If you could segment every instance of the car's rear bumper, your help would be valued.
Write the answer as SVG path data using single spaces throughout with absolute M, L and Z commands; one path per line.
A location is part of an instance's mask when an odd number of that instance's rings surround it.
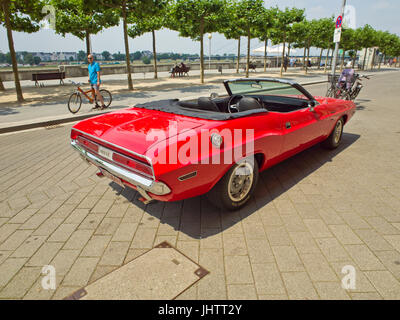
M 166 195 L 171 193 L 171 190 L 165 183 L 146 178 L 122 168 L 102 159 L 95 155 L 82 148 L 75 140 L 71 140 L 71 145 L 74 149 L 78 151 L 82 158 L 86 161 L 93 164 L 99 168 L 105 170 L 112 175 L 122 180 L 122 182 L 130 186 L 135 187 L 138 191 L 147 201 L 151 201 L 152 197 L 148 193 L 160 196 Z

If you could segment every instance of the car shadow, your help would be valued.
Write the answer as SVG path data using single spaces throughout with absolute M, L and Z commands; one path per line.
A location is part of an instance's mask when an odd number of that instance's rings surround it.
M 140 196 L 137 192 L 128 188 L 124 189 L 112 181 L 110 185 L 116 192 L 122 195 L 134 205 L 143 210 L 149 215 L 148 220 L 159 219 L 161 225 L 167 225 L 174 230 L 180 232 L 193 239 L 205 239 L 220 233 L 225 230 L 233 227 L 242 220 L 250 216 L 258 210 L 289 190 L 328 162 L 332 162 L 334 158 L 356 142 L 361 136 L 356 134 L 344 133 L 341 144 L 337 150 L 329 151 L 321 148 L 319 144 L 296 155 L 261 173 L 258 185 L 255 191 L 255 195 L 250 203 L 240 210 L 235 212 L 224 211 L 217 208 L 208 201 L 206 196 L 202 196 L 188 199 L 182 201 L 166 203 L 156 201 L 145 205 L 139 200 Z M 268 184 L 268 178 L 275 176 L 279 176 L 279 183 Z M 296 174 L 292 175 L 288 174 L 280 174 L 293 167 L 297 169 Z M 307 159 L 315 159 L 318 161 L 312 161 L 312 165 L 307 166 Z M 146 224 L 147 221 L 143 221 L 139 224 Z

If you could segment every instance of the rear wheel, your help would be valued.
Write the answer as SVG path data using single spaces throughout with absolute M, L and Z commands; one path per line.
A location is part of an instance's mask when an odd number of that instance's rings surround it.
M 243 207 L 250 199 L 254 191 L 258 181 L 259 173 L 259 169 L 257 161 L 254 159 L 244 159 L 233 166 L 208 194 L 209 200 L 215 205 L 223 209 L 233 210 L 237 210 Z
M 73 93 L 70 97 L 68 103 L 68 108 L 70 112 L 74 114 L 78 112 L 80 110 L 82 103 L 82 99 L 79 93 Z
M 111 104 L 112 100 L 112 96 L 110 92 L 107 90 L 104 89 L 100 90 L 100 93 L 103 98 L 104 104 L 107 109 Z
M 340 144 L 342 138 L 344 125 L 344 119 L 342 118 L 337 121 L 337 122 L 334 129 L 330 135 L 321 145 L 324 148 L 332 150 L 337 148 Z

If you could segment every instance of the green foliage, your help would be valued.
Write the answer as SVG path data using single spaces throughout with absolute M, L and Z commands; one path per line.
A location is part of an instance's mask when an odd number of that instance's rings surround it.
M 104 51 L 103 50 L 102 55 L 102 56 L 105 58 L 103 59 L 107 61 L 111 59 L 111 55 L 109 51 Z
M 80 52 L 79 50 L 77 57 L 78 61 L 82 61 L 86 62 L 87 56 L 86 57 L 86 52 L 85 52 L 81 50 Z
M 150 57 L 146 56 L 142 58 L 142 61 L 145 65 L 146 63 L 146 65 L 151 63 L 151 61 Z
M 70 33 L 82 40 L 86 37 L 87 34 L 96 34 L 106 28 L 120 24 L 119 23 L 119 17 L 115 12 L 115 11 L 98 3 L 94 3 L 86 0 L 50 0 L 50 2 L 56 9 L 56 32 L 64 36 L 68 33 Z
M 39 31 L 41 25 L 41 21 L 47 14 L 42 13 L 42 9 L 46 2 L 41 0 L 1 0 L 0 5 L 4 4 L 8 6 L 10 15 L 11 30 L 21 32 L 31 33 Z M 4 11 L 0 9 L 0 26 L 5 26 Z
M 304 18 L 304 9 L 290 8 L 286 8 L 282 11 L 275 7 L 276 13 L 274 23 L 274 27 L 271 33 L 271 37 L 274 44 L 278 44 L 283 42 L 287 42 L 288 36 L 292 31 L 293 26 L 297 23 L 303 22 Z

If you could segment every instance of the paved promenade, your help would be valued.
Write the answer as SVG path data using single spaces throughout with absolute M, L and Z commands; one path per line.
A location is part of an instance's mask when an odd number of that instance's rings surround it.
M 240 212 L 223 212 L 215 208 L 203 197 L 172 203 L 155 202 L 146 206 L 140 203 L 136 192 L 124 190 L 107 180 L 98 178 L 94 166 L 88 167 L 68 145 L 71 125 L 0 135 L 0 299 L 61 299 L 141 255 L 166 240 L 211 273 L 185 291 L 175 293 L 181 299 L 400 299 L 400 144 L 399 109 L 400 92 L 399 71 L 374 76 L 365 86 L 358 99 L 358 111 L 346 128 L 342 145 L 337 151 L 329 152 L 316 146 L 262 173 L 254 200 Z M 44 290 L 41 285 L 43 265 L 53 265 L 57 272 L 57 290 Z M 356 269 L 356 284 L 353 290 L 345 290 L 341 288 L 342 268 L 351 265 Z M 206 88 L 186 87 L 180 96 L 202 94 Z M 307 87 L 313 95 L 324 95 L 326 83 Z M 130 104 L 149 96 L 126 97 Z M 207 91 L 221 88 L 212 83 Z

